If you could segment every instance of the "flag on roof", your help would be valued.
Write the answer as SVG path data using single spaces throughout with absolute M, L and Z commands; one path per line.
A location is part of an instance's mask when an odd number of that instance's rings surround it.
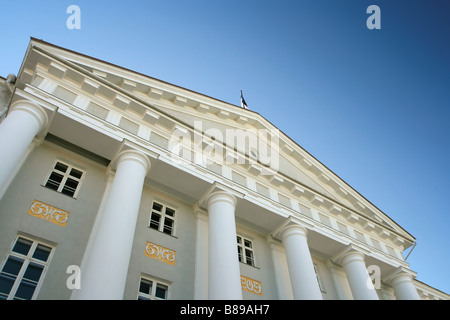
M 241 89 L 241 107 L 245 109 L 248 109 L 248 107 L 243 96 L 242 91 Z

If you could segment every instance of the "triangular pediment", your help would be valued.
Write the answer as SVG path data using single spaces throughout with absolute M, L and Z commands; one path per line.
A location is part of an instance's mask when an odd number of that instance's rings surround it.
M 88 97 L 95 97 L 96 104 L 105 109 L 111 107 L 121 114 L 126 114 L 131 123 L 142 123 L 148 126 L 148 140 L 153 143 L 157 143 L 154 137 L 158 136 L 162 139 L 166 139 L 176 130 L 194 133 L 200 123 L 201 129 L 197 131 L 212 139 L 202 145 L 207 147 L 209 142 L 214 144 L 221 143 L 227 147 L 224 156 L 233 153 L 234 160 L 240 157 L 247 159 L 242 164 L 225 163 L 227 170 L 206 163 L 205 167 L 262 196 L 277 200 L 281 204 L 302 212 L 304 207 L 311 204 L 328 214 L 332 214 L 347 221 L 358 223 L 367 230 L 378 230 L 380 234 L 386 230 L 410 239 L 410 235 L 392 220 L 296 143 L 256 112 L 156 79 L 38 40 L 33 39 L 28 50 L 29 61 L 22 67 L 22 71 L 30 84 L 36 79 L 36 69 L 41 65 L 43 70 L 58 79 L 64 88 L 64 81 L 74 87 L 79 87 L 81 92 Z M 276 168 L 258 159 L 258 155 L 252 156 L 252 145 L 245 146 L 244 153 L 240 155 L 240 145 L 227 145 L 227 130 L 241 130 L 253 132 L 257 134 L 264 130 L 269 134 L 257 142 L 269 145 L 276 139 L 278 156 L 278 162 Z M 218 138 L 213 132 L 222 133 L 222 138 Z M 170 140 L 164 147 L 170 146 Z

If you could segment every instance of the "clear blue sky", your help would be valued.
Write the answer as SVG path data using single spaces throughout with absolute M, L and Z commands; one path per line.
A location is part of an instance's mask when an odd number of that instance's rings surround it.
M 446 199 L 450 197 L 450 127 L 450 2 L 445 0 L 397 0 L 393 1 L 365 0 L 258 1 L 254 0 L 126 1 L 2 1 L 0 13 L 1 28 L 0 75 L 4 77 L 19 70 L 30 36 L 131 69 L 168 82 L 238 105 L 241 89 L 250 108 L 265 117 L 418 239 L 417 245 L 407 260 L 418 274 L 418 279 L 450 294 L 450 251 L 449 246 L 450 206 Z M 66 26 L 67 6 L 77 4 L 81 10 L 81 30 L 69 30 Z M 366 27 L 367 7 L 373 4 L 381 8 L 381 30 L 370 30 Z

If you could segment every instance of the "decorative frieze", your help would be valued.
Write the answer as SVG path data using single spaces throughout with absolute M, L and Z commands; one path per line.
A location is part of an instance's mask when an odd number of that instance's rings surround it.
M 38 95 L 46 99 L 50 99 L 50 96 L 47 94 L 39 90 L 34 89 L 33 92 Z
M 176 252 L 172 250 L 158 245 L 150 242 L 146 242 L 145 251 L 145 255 L 149 257 L 157 260 L 171 265 L 175 265 L 176 257 Z
M 261 282 L 241 275 L 241 285 L 243 290 L 262 296 L 262 289 Z
M 44 203 L 37 200 L 34 200 L 28 211 L 28 214 L 45 220 L 58 225 L 65 227 L 69 218 L 70 213 L 66 211 L 52 206 Z

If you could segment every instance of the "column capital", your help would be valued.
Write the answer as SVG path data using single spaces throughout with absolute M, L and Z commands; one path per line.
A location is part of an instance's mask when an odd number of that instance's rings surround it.
M 147 174 L 150 169 L 151 165 L 151 163 L 148 156 L 142 152 L 132 149 L 128 149 L 130 150 L 121 151 L 117 156 L 114 162 L 116 167 L 121 163 L 125 161 L 134 161 L 140 164 L 145 170 Z
M 314 226 L 304 221 L 292 216 L 290 216 L 280 225 L 271 233 L 272 237 L 280 239 L 289 234 L 297 233 L 302 235 L 306 237 L 308 230 L 314 228 Z
M 343 265 L 355 260 L 359 260 L 364 261 L 365 255 L 368 255 L 370 252 L 366 250 L 351 243 L 351 244 L 348 245 L 341 251 L 333 257 L 330 259 L 335 263 Z
M 236 207 L 236 203 L 237 201 L 235 196 L 227 191 L 219 190 L 220 191 L 215 191 L 209 194 L 206 199 L 207 203 L 208 208 L 209 207 L 213 204 L 218 201 L 230 203 L 233 207 L 234 208 Z
M 420 297 L 415 286 L 413 282 L 413 277 L 414 279 L 416 273 L 404 267 L 400 266 L 392 273 L 386 277 L 385 282 L 386 282 L 393 287 L 396 296 L 398 300 L 420 300 Z
M 202 209 L 207 209 L 210 205 L 216 201 L 222 199 L 220 200 L 226 201 L 233 205 L 236 208 L 237 200 L 245 196 L 241 193 L 233 189 L 218 182 L 214 182 L 195 205 L 195 207 Z
M 305 237 L 307 236 L 308 229 L 303 226 L 299 224 L 290 224 L 282 229 L 280 232 L 282 239 L 291 235 L 299 235 Z
M 48 125 L 49 121 L 48 116 L 45 110 L 41 106 L 34 102 L 27 100 L 18 100 L 13 103 L 10 107 L 9 115 L 10 114 L 14 112 L 21 111 L 22 111 L 26 112 L 31 115 L 38 121 L 39 127 L 39 131 L 38 134 L 40 132 Z
M 276 239 L 271 235 L 270 234 L 266 236 L 266 242 L 269 247 L 274 250 L 281 251 L 279 252 L 284 252 L 283 246 L 282 242 L 277 239 Z
M 193 207 L 194 214 L 197 220 L 200 221 L 208 222 L 209 220 L 208 212 L 206 209 L 200 208 L 196 203 Z
M 208 214 L 206 209 L 202 208 L 199 207 L 198 204 L 195 204 L 193 207 L 193 209 L 194 213 L 197 218 L 206 219 L 207 221 L 207 216 Z
M 383 281 L 389 284 L 395 285 L 396 284 L 405 281 L 409 281 L 415 278 L 417 274 L 417 273 L 411 270 L 404 267 L 400 266 L 391 273 L 384 278 Z

